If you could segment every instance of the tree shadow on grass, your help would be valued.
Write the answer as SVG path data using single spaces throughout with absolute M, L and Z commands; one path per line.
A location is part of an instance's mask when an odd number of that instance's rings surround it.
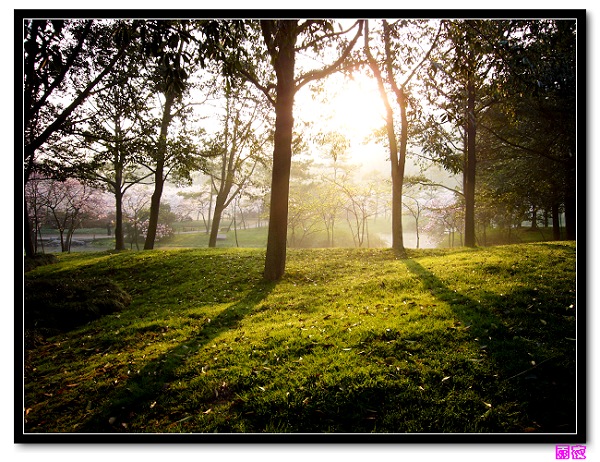
M 199 351 L 214 339 L 224 332 L 236 328 L 244 317 L 251 313 L 254 309 L 275 287 L 276 283 L 259 282 L 244 298 L 228 307 L 203 327 L 199 332 L 148 363 L 134 376 L 124 382 L 110 393 L 108 397 L 103 397 L 103 404 L 85 422 L 78 426 L 77 431 L 84 433 L 121 433 L 128 432 L 127 422 L 136 414 L 146 412 L 150 403 L 160 401 L 163 396 L 177 376 L 176 370 L 184 365 L 188 357 Z
M 421 279 L 424 288 L 439 300 L 448 304 L 464 328 L 468 326 L 470 336 L 493 364 L 498 374 L 486 378 L 489 383 L 481 385 L 496 396 L 498 402 L 513 403 L 520 415 L 521 426 L 510 430 L 514 432 L 573 433 L 576 429 L 576 383 L 575 344 L 570 337 L 575 337 L 575 320 L 561 314 L 557 308 L 553 309 L 551 300 L 540 304 L 546 311 L 532 310 L 533 288 L 518 288 L 509 293 L 500 295 L 483 290 L 477 291 L 477 300 L 453 290 L 438 277 L 413 259 L 405 259 L 405 264 L 412 273 Z

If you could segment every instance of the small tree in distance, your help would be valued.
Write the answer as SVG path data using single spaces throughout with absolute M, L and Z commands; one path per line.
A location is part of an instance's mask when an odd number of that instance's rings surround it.
M 62 181 L 51 179 L 36 180 L 38 205 L 45 209 L 46 224 L 58 230 L 59 234 L 62 252 L 70 252 L 73 234 L 80 226 L 83 221 L 94 216 L 105 209 L 105 199 L 100 191 L 74 179 L 69 179 Z

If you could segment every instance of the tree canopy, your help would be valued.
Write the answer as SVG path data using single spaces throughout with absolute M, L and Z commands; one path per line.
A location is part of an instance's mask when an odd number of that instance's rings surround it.
M 577 67 L 584 24 L 576 19 L 414 19 L 398 18 L 359 20 L 309 19 L 30 19 L 23 17 L 23 180 L 25 187 L 32 177 L 58 181 L 72 179 L 108 190 L 115 198 L 117 249 L 124 249 L 123 203 L 131 186 L 144 182 L 153 187 L 144 249 L 153 249 L 166 182 L 188 185 L 197 172 L 212 175 L 215 196 L 213 246 L 221 213 L 241 194 L 258 164 L 271 175 L 268 195 L 269 226 L 264 277 L 271 281 L 283 277 L 291 230 L 293 240 L 310 230 L 306 216 L 327 230 L 329 243 L 334 244 L 333 227 L 343 201 L 325 197 L 328 190 L 345 197 L 359 209 L 360 197 L 373 197 L 374 192 L 342 184 L 339 159 L 351 146 L 344 136 L 324 126 L 315 131 L 322 135 L 309 140 L 296 118 L 299 91 L 321 93 L 331 75 L 364 75 L 376 81 L 386 114 L 382 133 L 391 169 L 392 247 L 403 256 L 402 215 L 407 212 L 418 221 L 431 197 L 405 190 L 405 163 L 421 163 L 423 173 L 407 182 L 436 189 L 436 181 L 426 177 L 426 166 L 434 164 L 462 177 L 462 187 L 440 186 L 454 192 L 466 246 L 481 244 L 478 228 L 528 222 L 536 227 L 539 216 L 551 216 L 556 238 L 560 238 L 560 217 L 564 214 L 568 240 L 576 236 L 577 111 L 578 107 Z M 304 151 L 309 145 L 333 162 L 332 176 L 321 184 L 310 180 L 290 186 L 294 155 Z M 24 245 L 26 256 L 35 253 L 32 217 L 36 207 L 24 196 Z M 219 128 L 209 114 L 217 99 L 228 109 Z M 306 204 L 298 201 L 312 188 L 315 194 Z M 260 129 L 253 121 L 258 113 L 263 122 Z

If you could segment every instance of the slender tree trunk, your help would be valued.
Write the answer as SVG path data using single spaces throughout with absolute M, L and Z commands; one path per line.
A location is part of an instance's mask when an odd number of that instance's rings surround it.
M 295 84 L 294 80 L 296 24 L 288 24 L 288 29 L 282 26 L 278 57 L 274 64 L 277 75 L 277 98 L 275 104 L 276 117 L 274 139 L 273 163 L 271 187 L 271 203 L 265 265 L 264 278 L 269 281 L 275 281 L 281 279 L 285 271 L 288 212 L 289 184 L 291 167 L 293 122 L 293 109 L 295 90 Z
M 568 240 L 576 240 L 576 199 L 574 195 L 570 195 L 565 198 L 565 216 L 566 238 Z
M 66 252 L 67 250 L 66 242 L 64 236 L 64 230 L 60 228 L 59 229 L 59 233 L 61 245 L 61 252 Z
M 233 218 L 234 234 L 236 245 L 236 247 L 239 247 L 238 235 L 237 231 L 237 227 L 236 214 L 235 208 L 234 206 L 233 214 Z
M 214 213 L 211 226 L 211 234 L 210 232 L 208 247 L 214 248 L 216 245 L 222 213 L 224 209 L 224 200 L 218 196 L 215 204 Z
M 371 56 L 369 51 L 369 58 L 370 66 L 377 78 L 379 91 L 382 99 L 386 108 L 386 127 L 390 156 L 391 166 L 392 188 L 392 248 L 395 254 L 401 255 L 404 254 L 404 249 L 402 227 L 402 196 L 404 169 L 404 158 L 401 152 L 399 157 L 398 146 L 394 129 L 394 121 L 393 112 L 386 94 L 380 69 L 375 61 Z M 404 111 L 402 123 L 406 123 Z M 368 50 L 368 43 L 366 43 L 365 50 Z M 403 131 L 402 136 L 404 137 L 406 133 Z
M 123 218 L 122 203 L 124 194 L 123 191 L 123 180 L 124 160 L 125 156 L 122 150 L 123 149 L 122 144 L 123 136 L 121 128 L 122 123 L 120 115 L 118 113 L 115 117 L 116 143 L 113 162 L 115 170 L 114 192 L 115 196 L 115 250 L 119 251 L 125 249 L 125 245 L 123 225 Z
M 153 250 L 156 237 L 160 204 L 165 181 L 164 174 L 165 161 L 167 148 L 167 140 L 168 128 L 172 119 L 171 110 L 175 100 L 175 94 L 169 91 L 165 96 L 164 110 L 161 125 L 160 136 L 157 151 L 157 158 L 155 176 L 155 188 L 151 198 L 150 214 L 147 234 L 144 246 L 144 250 Z
M 400 255 L 404 254 L 405 250 L 404 249 L 402 225 L 402 194 L 403 184 L 399 166 L 397 165 L 392 165 L 392 248 L 395 254 Z
M 392 231 L 393 235 L 393 248 L 395 253 L 400 256 L 405 257 L 405 251 L 403 237 L 402 210 L 402 196 L 404 179 L 408 134 L 408 121 L 406 111 L 408 102 L 404 93 L 404 88 L 396 89 L 397 102 L 401 110 L 401 124 L 400 147 L 396 161 L 395 172 L 392 176 L 393 184 L 393 196 L 392 198 L 393 204 L 397 204 L 396 214 L 399 216 L 393 221 Z
M 465 211 L 465 235 L 464 244 L 468 247 L 475 247 L 475 187 L 476 165 L 476 141 L 475 94 L 475 86 L 473 80 L 473 75 L 471 72 L 467 86 L 467 148 L 464 177 Z
M 334 232 L 335 222 L 335 218 L 332 218 L 331 223 L 331 246 L 333 249 L 334 245 Z
M 531 229 L 533 230 L 537 230 L 538 226 L 537 222 L 538 218 L 538 211 L 537 207 L 534 206 L 532 210 Z
M 210 190 L 209 201 L 208 220 L 204 219 L 205 225 L 207 235 L 209 232 L 210 234 L 212 215 L 213 217 L 213 186 L 211 181 Z M 204 218 L 204 214 L 203 217 Z
M 401 127 L 400 150 L 397 142 L 394 127 L 394 120 L 393 111 L 385 90 L 383 77 L 379 65 L 373 57 L 369 48 L 368 25 L 365 29 L 365 48 L 370 67 L 377 79 L 379 92 L 386 109 L 386 128 L 390 154 L 392 185 L 392 249 L 397 256 L 404 257 L 405 253 L 403 240 L 402 217 L 402 196 L 408 131 L 408 123 L 406 113 L 407 102 L 405 97 L 403 88 L 397 86 L 395 82 L 391 63 L 393 58 L 389 46 L 389 31 L 384 22 L 386 50 L 386 66 L 388 70 L 388 79 L 392 85 L 401 113 Z
M 575 157 L 572 157 L 572 159 L 567 166 L 567 185 L 564 196 L 564 206 L 566 234 L 566 240 L 576 240 L 576 214 L 577 208 L 575 184 L 576 186 L 576 178 Z
M 119 190 L 115 190 L 115 250 L 125 250 L 125 244 L 123 224 L 123 212 L 122 207 L 123 193 Z
M 552 205 L 552 222 L 553 236 L 553 240 L 557 241 L 561 239 L 561 235 L 559 215 L 559 205 L 556 201 Z
M 415 218 L 416 230 L 416 249 L 419 249 L 420 247 L 420 241 L 419 224 L 418 217 Z
M 33 257 L 36 253 L 32 236 L 32 230 L 31 223 L 28 211 L 27 201 L 25 196 L 23 200 L 24 204 L 24 246 L 25 256 L 29 257 Z
M 163 166 L 159 164 L 156 168 L 162 173 L 155 173 L 155 188 L 151 197 L 150 214 L 146 238 L 144 245 L 144 250 L 153 250 L 155 242 L 158 224 L 158 218 L 161 198 L 164 186 L 164 180 L 162 177 Z

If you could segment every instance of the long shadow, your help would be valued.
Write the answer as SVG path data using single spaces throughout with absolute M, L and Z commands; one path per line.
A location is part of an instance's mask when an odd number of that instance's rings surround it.
M 107 404 L 94 410 L 94 414 L 86 421 L 78 427 L 77 431 L 84 433 L 112 433 L 127 432 L 126 422 L 130 420 L 131 415 L 147 408 L 148 403 L 159 400 L 176 376 L 176 370 L 186 362 L 186 357 L 199 350 L 222 333 L 236 328 L 244 317 L 252 312 L 255 306 L 267 296 L 275 287 L 276 283 L 259 282 L 245 297 L 224 310 L 209 323 L 204 325 L 201 331 L 148 363 L 134 376 L 128 380 L 102 400 Z
M 488 384 L 473 384 L 496 394 L 499 402 L 514 403 L 530 426 L 512 429 L 512 431 L 532 431 L 550 433 L 575 433 L 576 407 L 575 346 L 569 337 L 575 334 L 571 332 L 565 332 L 558 322 L 563 316 L 556 316 L 557 323 L 544 325 L 530 310 L 531 306 L 524 303 L 532 289 L 524 288 L 500 296 L 483 290 L 477 291 L 477 300 L 453 290 L 434 274 L 413 259 L 404 259 L 408 270 L 420 278 L 424 288 L 430 291 L 435 298 L 448 304 L 464 327 L 470 326 L 468 331 L 472 339 L 493 363 L 498 376 L 486 377 Z M 551 319 L 552 312 L 544 314 L 545 319 Z

